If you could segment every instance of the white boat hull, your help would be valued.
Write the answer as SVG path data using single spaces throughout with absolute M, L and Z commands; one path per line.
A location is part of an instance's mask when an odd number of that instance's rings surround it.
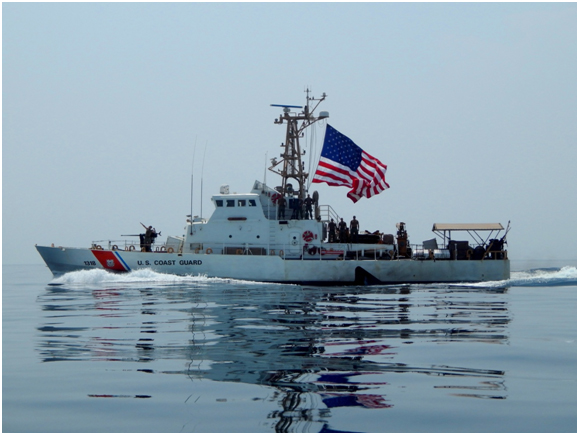
M 179 275 L 202 275 L 214 277 L 267 282 L 287 283 L 336 284 L 373 284 L 500 281 L 510 279 L 510 263 L 508 259 L 494 260 L 432 260 L 400 259 L 390 260 L 360 259 L 332 260 L 310 259 L 284 259 L 277 255 L 220 255 L 203 253 L 180 253 L 99 250 L 80 248 L 72 248 L 37 246 L 38 251 L 54 275 L 58 276 L 68 272 L 83 270 L 103 269 L 112 272 L 128 272 L 141 269 L 150 269 L 156 272 Z

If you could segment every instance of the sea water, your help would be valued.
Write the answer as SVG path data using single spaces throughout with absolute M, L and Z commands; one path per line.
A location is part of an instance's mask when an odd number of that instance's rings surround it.
M 577 432 L 577 281 L 576 262 L 555 265 L 542 261 L 532 267 L 521 264 L 510 280 L 470 285 L 399 285 L 356 287 L 321 287 L 268 284 L 201 277 L 180 277 L 143 270 L 121 276 L 99 271 L 74 272 L 55 280 L 44 266 L 3 266 L 3 432 L 532 432 Z

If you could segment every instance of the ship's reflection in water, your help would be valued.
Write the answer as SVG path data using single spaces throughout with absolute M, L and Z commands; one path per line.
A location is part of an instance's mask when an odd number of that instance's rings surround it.
M 39 327 L 38 353 L 43 362 L 66 361 L 135 362 L 139 367 L 135 370 L 152 375 L 182 374 L 187 382 L 207 380 L 258 385 L 269 389 L 268 398 L 277 409 L 261 416 L 276 432 L 327 431 L 342 429 L 332 424 L 332 413 L 347 408 L 381 409 L 388 413 L 410 400 L 433 401 L 447 397 L 470 399 L 507 399 L 507 389 L 501 367 L 486 367 L 484 355 L 496 346 L 508 344 L 507 327 L 510 320 L 505 289 L 466 288 L 439 286 L 408 286 L 340 287 L 330 288 L 277 285 L 203 282 L 183 285 L 153 285 L 143 289 L 134 284 L 101 289 L 73 288 L 50 288 L 39 300 L 45 314 L 43 325 Z M 107 392 L 87 391 L 88 397 L 107 397 Z M 140 398 L 155 397 L 152 390 Z M 174 370 L 176 360 L 182 369 Z

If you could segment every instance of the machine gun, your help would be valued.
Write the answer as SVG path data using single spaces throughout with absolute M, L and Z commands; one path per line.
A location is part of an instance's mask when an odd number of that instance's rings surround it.
M 504 259 L 504 244 L 507 244 L 506 237 L 510 229 L 510 221 L 509 219 L 505 233 L 501 239 L 491 239 L 486 250 L 485 255 L 490 253 L 491 258 L 498 259 Z
M 152 229 L 153 233 L 153 238 L 158 237 L 156 236 L 161 236 L 161 231 L 158 232 L 158 234 L 154 228 Z M 141 222 L 140 221 L 141 225 L 146 229 L 144 230 L 148 230 L 149 227 L 148 227 Z
M 121 237 L 139 237 L 140 241 L 140 245 L 141 251 L 151 252 L 151 247 L 154 243 L 157 236 L 161 236 L 161 232 L 159 230 L 158 234 L 155 229 L 151 227 L 151 234 L 149 235 L 150 239 L 146 241 L 146 233 L 136 234 L 131 234 L 121 235 Z M 146 229 L 147 233 L 150 229 L 141 222 L 141 225 Z

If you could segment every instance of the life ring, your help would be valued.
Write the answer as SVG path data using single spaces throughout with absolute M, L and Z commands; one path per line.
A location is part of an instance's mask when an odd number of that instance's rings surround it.
M 284 256 L 284 251 L 282 250 L 279 251 L 279 256 L 283 258 Z
M 135 246 L 134 245 L 130 245 L 128 248 L 129 251 L 133 251 L 135 250 Z
M 278 193 L 276 193 L 271 196 L 271 200 L 273 204 L 277 204 L 277 203 L 281 197 L 282 196 Z
M 303 240 L 307 242 L 311 242 L 314 238 L 314 236 L 312 232 L 308 230 L 309 231 L 305 231 L 302 235 Z
M 273 249 L 270 250 L 270 254 L 271 256 L 275 255 L 275 250 Z
M 118 250 L 118 246 L 117 245 L 113 245 L 112 248 L 113 251 Z
M 96 245 L 95 249 L 98 250 L 102 250 L 103 249 L 101 245 Z
M 171 247 L 170 246 L 167 250 L 168 253 L 173 253 L 174 251 L 175 250 Z M 162 249 L 164 248 L 163 246 Z
M 163 245 L 164 246 L 161 246 L 159 250 L 161 251 L 159 252 L 169 252 L 167 248 Z M 174 249 L 172 248 L 168 248 L 173 250 L 170 252 L 174 252 Z
M 243 254 L 243 250 L 241 249 L 237 249 L 236 251 L 236 255 L 241 255 Z
M 211 254 L 213 252 L 211 248 L 207 248 L 205 252 L 207 254 Z

